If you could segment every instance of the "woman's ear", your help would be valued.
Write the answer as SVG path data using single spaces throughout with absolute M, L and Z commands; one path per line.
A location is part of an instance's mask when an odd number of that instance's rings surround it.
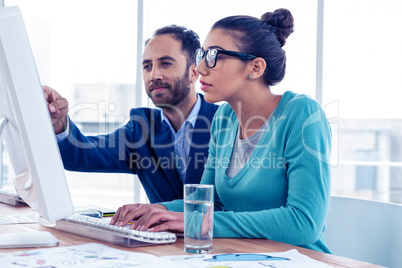
M 196 68 L 195 64 L 192 64 L 189 68 L 189 74 L 190 82 L 193 83 L 197 81 L 199 74 L 200 73 L 196 72 L 195 68 Z
M 253 79 L 261 77 L 264 73 L 266 68 L 266 63 L 264 59 L 260 57 L 257 57 L 249 63 L 250 71 L 249 75 L 251 75 Z

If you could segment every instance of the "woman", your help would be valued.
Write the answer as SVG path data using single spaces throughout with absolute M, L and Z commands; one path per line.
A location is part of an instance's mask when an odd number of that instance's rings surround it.
M 329 252 L 322 235 L 327 214 L 330 191 L 330 169 L 329 164 L 331 137 L 331 130 L 320 105 L 309 97 L 286 91 L 283 95 L 276 95 L 271 92 L 270 87 L 280 82 L 285 75 L 286 57 L 282 47 L 293 30 L 293 17 L 287 9 L 279 9 L 274 12 L 265 13 L 260 19 L 246 16 L 234 16 L 221 19 L 214 24 L 205 40 L 202 49 L 197 52 L 196 69 L 200 74 L 201 87 L 208 102 L 227 101 L 217 111 L 212 124 L 208 160 L 202 177 L 201 184 L 215 184 L 214 237 L 231 237 L 264 238 L 325 252 Z M 128 220 L 141 217 L 133 227 L 138 230 L 144 230 L 155 224 L 150 230 L 155 231 L 162 231 L 166 230 L 183 231 L 183 200 L 177 200 L 156 205 L 127 205 L 119 209 L 111 223 L 123 226 Z

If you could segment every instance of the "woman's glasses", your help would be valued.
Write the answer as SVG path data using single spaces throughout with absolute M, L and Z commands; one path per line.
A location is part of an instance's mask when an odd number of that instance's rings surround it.
M 201 49 L 197 49 L 196 52 L 196 66 L 198 66 L 201 62 L 204 57 L 205 57 L 205 62 L 207 67 L 210 68 L 214 68 L 216 65 L 219 53 L 220 54 L 222 54 L 231 56 L 236 57 L 240 59 L 247 60 L 251 60 L 257 58 L 257 57 L 252 55 L 240 52 L 231 51 L 225 50 L 212 49 L 208 49 L 205 51 Z

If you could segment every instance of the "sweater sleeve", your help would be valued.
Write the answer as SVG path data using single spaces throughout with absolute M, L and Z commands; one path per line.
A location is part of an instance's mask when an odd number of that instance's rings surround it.
M 285 206 L 265 210 L 240 212 L 228 211 L 216 211 L 214 215 L 214 237 L 230 237 L 265 238 L 295 245 L 314 244 L 319 238 L 323 231 L 328 207 L 330 186 L 330 171 L 329 164 L 331 137 L 329 125 L 321 108 L 318 104 L 314 105 L 299 105 L 300 109 L 288 114 L 286 131 L 277 135 L 284 135 L 284 150 L 283 155 L 287 168 L 288 192 Z M 231 200 L 235 202 L 241 202 L 241 200 Z

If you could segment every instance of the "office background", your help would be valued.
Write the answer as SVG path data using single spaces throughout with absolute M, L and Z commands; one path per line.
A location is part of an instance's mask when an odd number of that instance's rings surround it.
M 86 134 L 100 134 L 110 132 L 127 120 L 130 108 L 140 106 L 151 106 L 143 88 L 141 62 L 143 43 L 155 29 L 168 24 L 179 24 L 195 30 L 200 36 L 201 44 L 213 22 L 227 15 L 245 14 L 260 17 L 263 12 L 282 7 L 288 8 L 295 17 L 295 32 L 289 38 L 284 48 L 288 58 L 285 80 L 271 90 L 279 94 L 287 90 L 310 95 L 318 100 L 325 110 L 333 131 L 332 180 L 332 195 L 348 196 L 402 204 L 402 107 L 399 97 L 402 86 L 399 78 L 402 71 L 402 36 L 400 32 L 402 21 L 398 18 L 402 12 L 402 2 L 397 0 L 310 0 L 306 1 L 290 0 L 251 0 L 247 1 L 211 0 L 202 1 L 174 0 L 111 0 L 4 0 L 4 6 L 19 5 L 24 17 L 42 84 L 52 86 L 70 101 L 70 115 Z M 133 175 L 66 172 L 74 203 L 89 202 L 93 204 L 117 207 L 125 203 L 145 202 L 147 198 Z M 0 157 L 0 184 L 5 188 L 11 185 L 12 171 L 8 165 L 7 153 L 2 145 Z

